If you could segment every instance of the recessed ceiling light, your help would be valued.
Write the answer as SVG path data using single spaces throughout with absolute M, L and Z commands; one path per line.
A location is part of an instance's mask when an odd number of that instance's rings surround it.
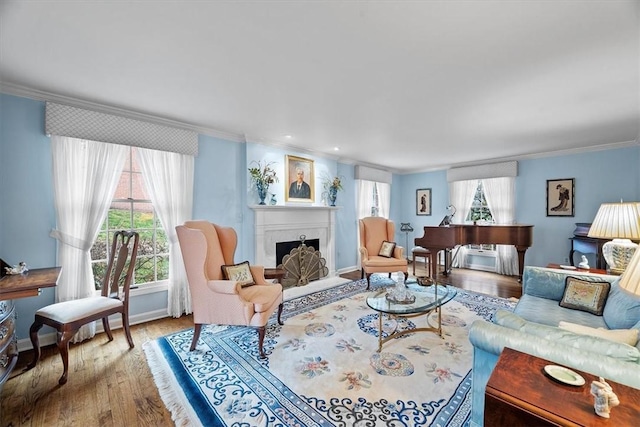
M 334 151 L 338 151 L 341 149 L 339 147 L 335 146 L 334 149 Z
M 285 135 L 285 138 L 287 139 L 291 139 L 294 137 L 291 135 Z

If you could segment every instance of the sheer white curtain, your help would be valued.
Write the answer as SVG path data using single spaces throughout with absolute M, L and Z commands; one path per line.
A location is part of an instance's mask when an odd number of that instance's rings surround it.
M 357 186 L 356 208 L 357 220 L 371 216 L 371 213 L 373 205 L 373 193 L 376 182 L 365 180 L 356 180 Z M 356 223 L 357 237 L 356 247 L 359 248 L 360 244 L 359 223 Z M 361 259 L 359 250 L 358 249 L 357 258 L 357 265 L 361 265 Z
M 468 216 L 472 205 L 474 196 L 477 189 L 478 181 L 476 180 L 453 181 L 449 183 L 450 204 L 454 206 L 457 211 L 452 219 L 452 223 L 463 224 Z M 453 266 L 459 267 L 465 265 L 468 250 L 465 246 L 461 246 L 456 249 L 456 258 L 452 261 Z
M 387 183 L 376 182 L 378 196 L 379 212 L 379 216 L 383 217 L 388 219 L 390 211 L 390 192 L 391 186 Z
M 511 177 L 502 177 L 482 180 L 486 201 L 496 224 L 508 225 L 515 223 L 515 178 Z M 519 274 L 517 252 L 514 246 L 510 245 L 496 245 L 497 250 L 496 269 L 496 273 L 507 275 L 515 275 Z
M 194 157 L 189 155 L 146 149 L 138 149 L 141 169 L 150 197 L 169 241 L 169 257 L 168 314 L 174 317 L 179 317 L 184 313 L 191 314 L 191 299 L 182 256 L 178 242 L 175 227 L 192 218 L 194 169 Z
M 125 146 L 53 135 L 51 139 L 53 166 L 54 199 L 56 214 L 56 228 L 50 235 L 58 240 L 58 262 L 62 267 L 56 290 L 56 301 L 60 302 L 88 297 L 95 293 L 94 277 L 91 266 L 90 250 L 109 209 L 129 148 Z M 82 327 L 72 341 L 77 342 L 95 336 L 95 322 Z
M 358 190 L 356 202 L 356 211 L 358 215 L 358 219 L 366 217 L 371 216 L 371 211 L 373 207 L 373 193 L 375 182 L 366 180 L 357 180 L 357 188 Z

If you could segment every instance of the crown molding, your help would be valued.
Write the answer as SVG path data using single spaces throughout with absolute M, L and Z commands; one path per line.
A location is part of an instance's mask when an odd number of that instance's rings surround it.
M 593 146 L 543 152 L 526 154 L 521 155 L 486 159 L 472 162 L 468 162 L 453 164 L 445 164 L 425 169 L 415 169 L 398 172 L 398 174 L 403 175 L 418 173 L 431 172 L 452 169 L 450 168 L 475 166 L 493 163 L 552 157 L 578 154 L 630 147 L 640 145 L 640 141 L 636 140 L 627 141 L 612 143 L 595 145 Z

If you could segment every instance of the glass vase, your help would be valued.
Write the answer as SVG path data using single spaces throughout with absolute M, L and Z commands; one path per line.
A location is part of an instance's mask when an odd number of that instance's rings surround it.
M 259 199 L 260 200 L 259 205 L 265 205 L 265 199 L 267 195 L 268 190 L 268 186 L 267 186 L 260 182 L 256 183 L 256 188 L 258 193 Z

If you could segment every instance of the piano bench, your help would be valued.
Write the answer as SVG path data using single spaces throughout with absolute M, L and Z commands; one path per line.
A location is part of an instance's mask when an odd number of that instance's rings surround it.
M 424 257 L 424 262 L 425 268 L 427 271 L 427 276 L 431 276 L 430 261 L 430 250 L 421 247 L 417 247 L 412 249 L 413 276 L 415 276 L 416 257 Z

